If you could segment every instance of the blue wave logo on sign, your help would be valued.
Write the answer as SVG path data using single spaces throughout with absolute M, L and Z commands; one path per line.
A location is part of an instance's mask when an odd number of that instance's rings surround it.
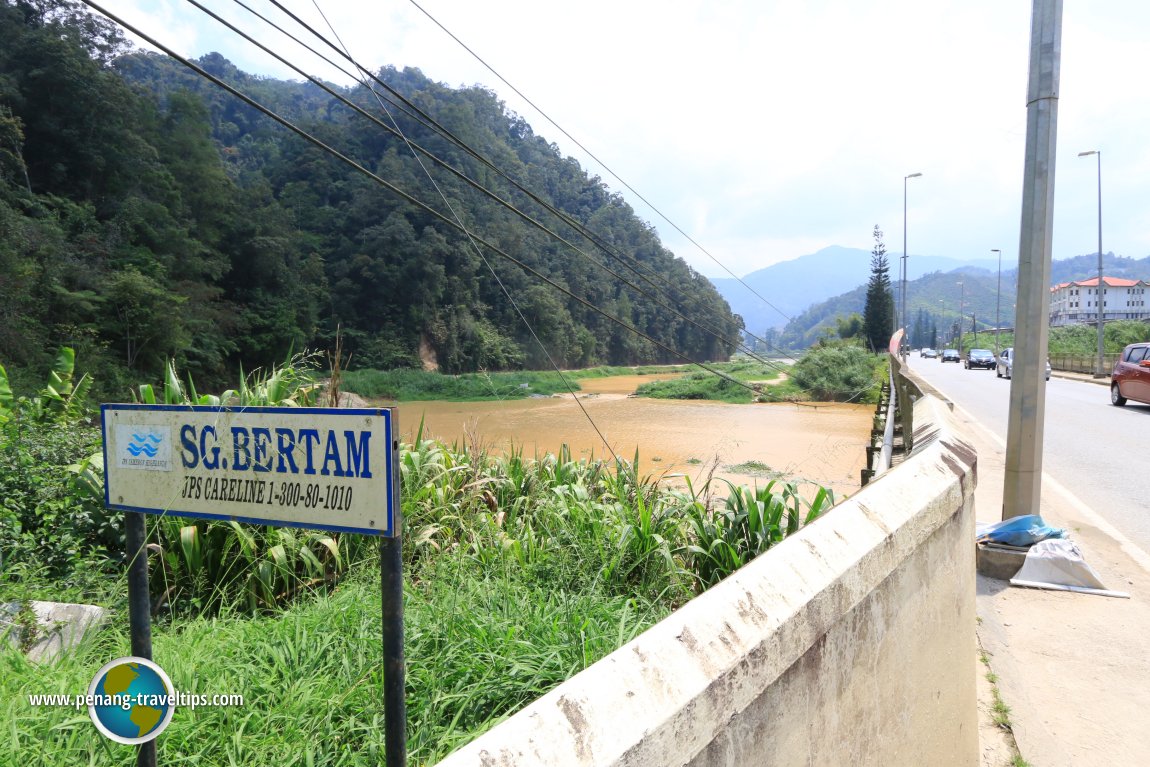
M 117 424 L 115 430 L 117 446 L 116 451 L 118 467 L 154 471 L 171 471 L 171 434 L 169 426 L 154 424 Z
M 126 448 L 132 456 L 137 457 L 144 455 L 150 458 L 155 458 L 159 451 L 159 447 L 163 440 L 161 436 L 154 434 L 141 434 L 133 433 L 131 436 L 131 441 Z

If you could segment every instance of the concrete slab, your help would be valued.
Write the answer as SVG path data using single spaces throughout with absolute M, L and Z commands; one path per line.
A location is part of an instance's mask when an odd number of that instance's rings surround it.
M 36 625 L 31 638 L 19 617 L 20 603 L 7 603 L 0 606 L 0 636 L 6 635 L 10 643 L 16 646 L 27 646 L 26 655 L 35 662 L 44 663 L 49 662 L 66 650 L 76 646 L 88 632 L 99 628 L 107 619 L 106 609 L 98 606 L 78 604 L 32 601 L 30 605 Z
M 978 574 L 991 578 L 1008 581 L 1015 576 L 1025 562 L 1026 554 L 1024 550 L 1009 549 L 991 546 L 979 543 L 976 548 L 976 569 Z

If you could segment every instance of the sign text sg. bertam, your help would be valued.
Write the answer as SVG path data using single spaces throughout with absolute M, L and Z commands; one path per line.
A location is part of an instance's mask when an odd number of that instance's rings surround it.
M 177 406 L 105 405 L 102 409 L 105 442 L 106 500 L 111 508 L 374 533 L 391 534 L 394 501 L 391 490 L 394 456 L 392 409 L 248 408 L 239 409 Z

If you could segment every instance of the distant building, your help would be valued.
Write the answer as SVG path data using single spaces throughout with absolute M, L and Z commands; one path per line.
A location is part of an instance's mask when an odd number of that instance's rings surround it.
M 1150 282 L 1104 276 L 1102 294 L 1098 295 L 1098 278 L 1059 284 L 1051 287 L 1050 326 L 1096 323 L 1098 314 L 1098 299 L 1103 301 L 1103 321 L 1135 319 L 1150 320 L 1150 306 L 1147 301 Z

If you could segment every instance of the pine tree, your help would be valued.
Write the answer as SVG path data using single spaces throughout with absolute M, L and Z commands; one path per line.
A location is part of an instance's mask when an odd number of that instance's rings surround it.
M 871 275 L 868 282 L 864 315 L 865 334 L 868 344 L 873 351 L 880 351 L 888 347 L 895 319 L 895 309 L 889 274 L 889 267 L 882 232 L 876 223 L 873 234 L 875 245 L 871 255 Z

